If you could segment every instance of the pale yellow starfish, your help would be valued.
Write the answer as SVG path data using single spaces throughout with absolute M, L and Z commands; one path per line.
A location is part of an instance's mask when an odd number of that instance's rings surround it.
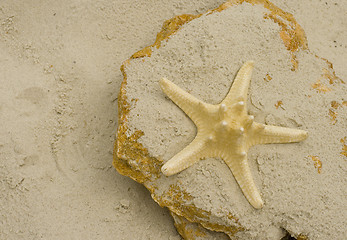
M 221 157 L 230 169 L 249 203 L 255 208 L 262 208 L 263 202 L 252 177 L 247 159 L 247 152 L 250 147 L 257 144 L 298 142 L 307 138 L 307 132 L 302 130 L 266 125 L 254 122 L 254 116 L 248 115 L 246 105 L 247 99 L 247 95 L 254 63 L 250 61 L 244 64 L 239 71 L 229 92 L 225 98 L 220 104 L 214 105 L 202 102 L 190 94 L 186 92 L 170 81 L 164 78 L 160 82 L 160 86 L 167 96 L 187 114 L 195 124 L 197 128 L 197 134 L 194 140 L 180 152 L 167 162 L 163 166 L 161 170 L 167 176 L 175 174 L 189 167 L 201 159 L 208 157 Z

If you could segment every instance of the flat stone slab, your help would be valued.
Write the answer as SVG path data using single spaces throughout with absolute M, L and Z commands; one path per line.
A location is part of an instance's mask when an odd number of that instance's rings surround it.
M 153 198 L 160 206 L 169 208 L 174 217 L 178 230 L 185 239 L 212 239 L 222 232 L 232 239 L 281 239 L 287 232 L 298 239 L 343 239 L 346 230 L 346 211 L 342 211 L 347 204 L 346 176 L 347 162 L 346 141 L 347 118 L 346 85 L 343 80 L 336 76 L 331 63 L 323 58 L 319 57 L 309 50 L 304 32 L 292 16 L 266 1 L 250 1 L 229 1 L 218 8 L 201 15 L 182 15 L 166 21 L 154 44 L 134 54 L 122 67 L 124 77 L 119 98 L 119 123 L 115 154 L 114 165 L 119 172 L 145 185 L 151 193 Z M 248 60 L 253 60 L 255 64 L 248 96 L 249 113 L 255 116 L 255 122 L 306 130 L 309 134 L 308 139 L 300 143 L 259 145 L 251 148 L 248 154 L 248 159 L 255 182 L 265 204 L 262 209 L 256 210 L 246 200 L 228 167 L 218 158 L 207 158 L 174 176 L 166 177 L 159 171 L 162 165 L 191 142 L 196 134 L 195 124 L 160 90 L 159 81 L 164 76 L 205 103 L 218 104 L 226 95 L 239 68 Z

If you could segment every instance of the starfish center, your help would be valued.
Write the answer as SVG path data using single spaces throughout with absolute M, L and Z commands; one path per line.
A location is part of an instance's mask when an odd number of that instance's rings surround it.
M 194 140 L 190 144 L 164 164 L 161 171 L 167 176 L 178 173 L 191 166 L 201 159 L 208 157 L 221 157 L 230 169 L 245 196 L 252 206 L 259 209 L 263 206 L 263 202 L 254 182 L 247 160 L 247 152 L 250 147 L 257 144 L 300 142 L 307 138 L 307 132 L 302 130 L 279 127 L 254 122 L 254 116 L 248 115 L 246 106 L 247 98 L 247 94 L 254 62 L 250 61 L 244 64 L 239 71 L 228 94 L 221 103 L 217 105 L 213 105 L 203 102 L 186 92 L 170 81 L 164 78 L 159 82 L 162 89 L 167 95 L 173 101 L 190 117 L 197 127 L 197 134 Z

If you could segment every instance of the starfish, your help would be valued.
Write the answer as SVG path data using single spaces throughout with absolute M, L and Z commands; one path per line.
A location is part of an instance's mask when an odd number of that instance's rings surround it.
M 162 89 L 169 98 L 188 115 L 195 124 L 197 128 L 197 134 L 195 138 L 192 142 L 163 165 L 161 169 L 164 175 L 170 176 L 180 172 L 188 168 L 201 159 L 209 157 L 220 157 L 228 166 L 247 200 L 254 208 L 259 209 L 263 207 L 263 201 L 256 187 L 248 164 L 247 155 L 248 149 L 252 146 L 258 144 L 299 142 L 305 140 L 308 134 L 306 131 L 269 125 L 265 125 L 254 121 L 254 116 L 248 115 L 246 103 L 248 90 L 254 63 L 248 60 L 240 69 L 229 92 L 220 104 L 214 105 L 203 102 L 180 88 L 170 81 L 164 78 L 160 79 L 160 85 Z

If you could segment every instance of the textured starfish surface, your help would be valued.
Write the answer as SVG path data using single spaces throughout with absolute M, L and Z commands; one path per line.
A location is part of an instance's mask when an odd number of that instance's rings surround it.
M 180 172 L 189 167 L 201 159 L 208 157 L 220 157 L 227 164 L 234 176 L 246 198 L 253 207 L 258 209 L 263 207 L 263 201 L 256 187 L 248 164 L 247 155 L 248 149 L 252 146 L 258 144 L 299 142 L 307 138 L 307 132 L 302 130 L 281 127 L 261 124 L 254 121 L 254 117 L 247 114 L 247 95 L 253 68 L 253 61 L 248 61 L 240 69 L 229 92 L 225 98 L 220 104 L 214 105 L 203 102 L 186 92 L 170 81 L 164 78 L 160 80 L 160 86 L 167 96 L 188 115 L 195 124 L 197 128 L 197 134 L 194 140 L 180 152 L 162 166 L 162 171 L 164 175 L 169 176 Z

